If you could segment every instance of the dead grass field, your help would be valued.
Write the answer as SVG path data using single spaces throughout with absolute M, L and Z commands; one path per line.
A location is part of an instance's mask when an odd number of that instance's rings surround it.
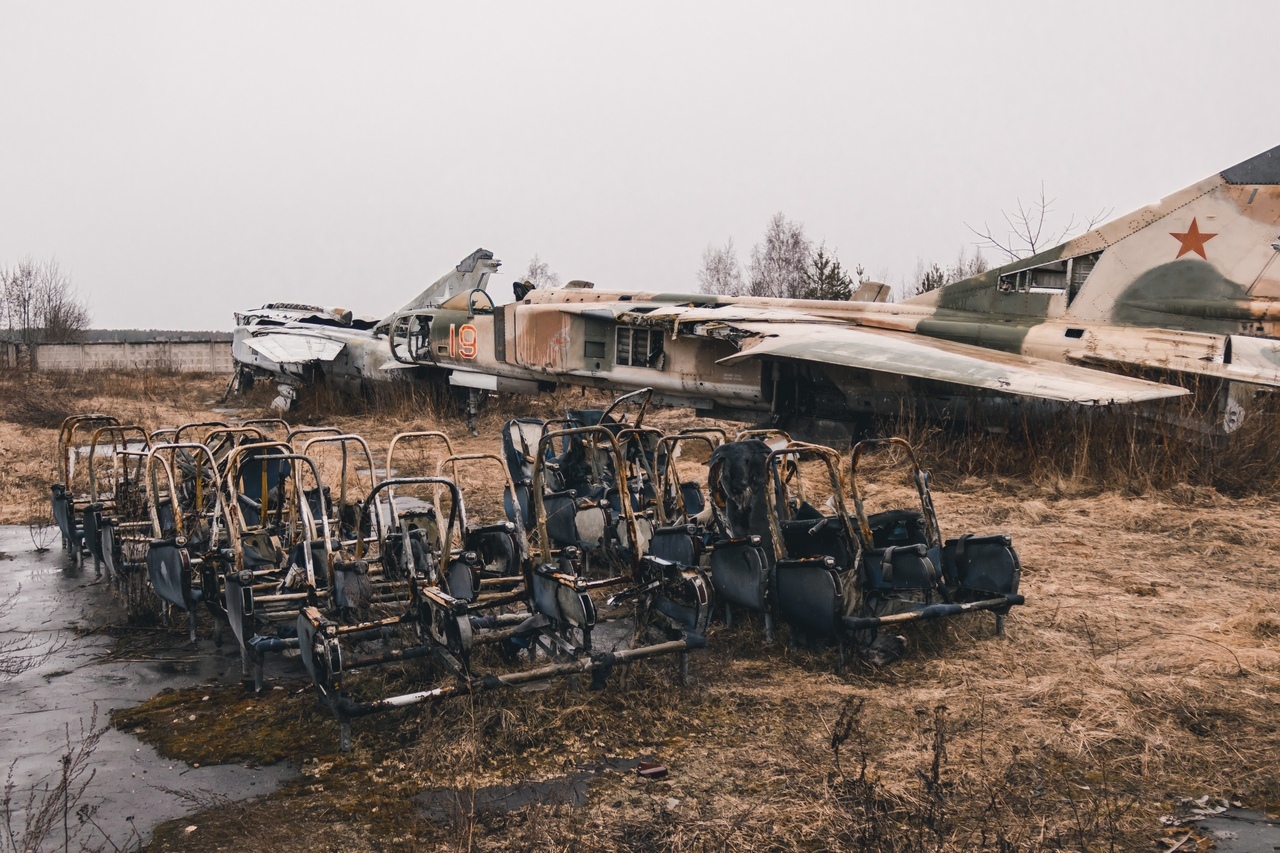
M 757 621 L 712 628 L 708 649 L 693 657 L 694 685 L 678 687 L 671 661 L 633 668 L 626 690 L 616 675 L 604 692 L 577 691 L 560 684 L 540 692 L 502 692 L 357 722 L 354 753 L 337 754 L 337 727 L 301 680 L 263 702 L 226 687 L 207 703 L 208 690 L 165 693 L 114 721 L 187 761 L 270 761 L 289 754 L 303 775 L 275 794 L 238 803 L 206 803 L 204 812 L 159 828 L 152 849 L 720 850 L 1165 850 L 1188 834 L 1159 824 L 1186 797 L 1226 798 L 1275 813 L 1280 807 L 1280 517 L 1269 489 L 1228 497 L 1208 485 L 1104 484 L 1088 477 L 980 478 L 925 454 L 925 464 L 939 472 L 935 498 L 945 534 L 1008 531 L 1022 556 L 1027 606 L 1013 610 L 1003 639 L 985 614 L 907 631 L 909 655 L 884 671 L 855 664 L 843 678 L 833 674 L 834 652 L 790 649 L 785 639 L 766 647 Z M 106 376 L 54 381 L 37 377 L 21 394 L 44 393 L 53 413 L 98 409 L 156 426 L 207 417 L 221 382 L 173 377 Z M 22 523 L 44 512 L 55 433 L 8 383 L 0 392 L 0 523 Z M 479 439 L 465 436 L 460 419 L 399 400 L 323 420 L 364 435 L 379 450 L 399 429 L 446 428 L 463 452 L 497 450 L 499 424 L 516 414 L 544 417 L 582 400 L 574 393 L 492 405 L 482 414 Z M 556 793 L 555 780 L 607 761 L 644 755 L 670 768 L 662 780 L 607 769 L 590 776 L 584 803 Z M 885 475 L 871 500 L 902 501 L 909 495 L 901 478 Z M 510 810 L 484 807 L 502 786 L 526 793 L 528 801 Z M 432 673 L 405 665 L 385 678 L 414 684 Z M 653 419 L 660 426 L 689 426 L 688 412 L 663 411 Z

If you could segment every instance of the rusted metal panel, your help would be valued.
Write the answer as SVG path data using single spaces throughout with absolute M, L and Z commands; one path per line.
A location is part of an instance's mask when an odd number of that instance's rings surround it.
M 576 367 L 572 360 L 572 347 L 575 342 L 582 345 L 581 319 L 563 312 L 542 310 L 534 312 L 518 312 L 517 317 L 517 337 L 516 344 L 517 360 L 520 365 L 531 369 L 551 372 Z

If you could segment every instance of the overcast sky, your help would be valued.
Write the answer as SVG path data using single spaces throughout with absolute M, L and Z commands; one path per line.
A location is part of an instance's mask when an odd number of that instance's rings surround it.
M 505 296 L 535 252 L 564 279 L 587 278 L 602 288 L 693 290 L 703 249 L 733 237 L 744 260 L 773 213 L 781 210 L 852 265 L 899 285 L 922 259 L 946 261 L 975 239 L 968 230 L 1046 188 L 1062 215 L 1129 211 L 1280 143 L 1279 2 L 975 3 L 339 3 L 0 2 L 0 266 L 54 256 L 89 300 L 95 327 L 230 328 L 232 311 L 274 300 L 309 301 L 381 316 L 400 306 L 478 246 L 493 250 L 505 267 L 490 289 Z

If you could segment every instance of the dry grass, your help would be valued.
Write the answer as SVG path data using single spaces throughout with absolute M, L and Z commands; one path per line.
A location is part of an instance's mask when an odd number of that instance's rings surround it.
M 634 668 L 626 690 L 617 675 L 600 694 L 558 685 L 541 692 L 503 692 L 358 722 L 354 754 L 338 756 L 336 723 L 315 711 L 301 682 L 260 708 L 230 687 L 214 701 L 190 703 L 223 710 L 227 725 L 206 727 L 214 741 L 164 731 L 164 719 L 180 718 L 181 693 L 159 697 L 148 733 L 176 756 L 203 762 L 224 754 L 237 720 L 280 736 L 235 745 L 250 760 L 266 761 L 285 750 L 303 764 L 304 776 L 280 792 L 163 826 L 152 847 L 185 851 L 267 845 L 280 850 L 310 849 L 319 831 L 330 849 L 637 849 L 1104 850 L 1158 849 L 1159 817 L 1185 796 L 1233 797 L 1263 809 L 1280 809 L 1280 722 L 1280 518 L 1266 476 L 1244 489 L 1239 471 L 1260 471 L 1269 451 L 1265 419 L 1237 458 L 1217 448 L 1166 453 L 1167 471 L 1154 463 L 1161 439 L 1145 450 L 1114 443 L 1115 469 L 1079 435 L 949 435 L 919 432 L 925 464 L 934 469 L 944 534 L 1008 531 L 1023 557 L 1027 606 L 1013 611 L 1007 638 L 994 638 L 991 617 L 981 615 L 908 631 L 909 656 L 885 671 L 855 665 L 843 679 L 833 674 L 834 652 L 762 645 L 759 623 L 712 629 L 709 650 L 694 656 L 695 686 L 677 687 L 669 661 Z M 512 415 L 546 416 L 601 401 L 575 393 L 493 402 L 480 414 L 480 438 L 468 437 L 446 401 L 381 401 L 373 415 L 347 414 L 326 419 L 366 436 L 379 453 L 400 429 L 448 429 L 461 451 L 496 450 L 499 424 Z M 663 780 L 605 769 L 592 777 L 585 806 L 532 802 L 510 811 L 469 809 L 475 792 L 502 785 L 528 786 L 613 757 L 652 756 L 671 770 Z M 86 398 L 75 408 L 149 408 L 148 424 L 197 417 L 202 392 L 153 389 L 154 400 Z M 910 500 L 906 479 L 875 458 L 868 493 L 872 509 Z M 436 790 L 454 790 L 463 806 L 444 821 L 427 819 L 414 797 Z M 20 439 L 51 459 L 50 431 L 4 424 L 0 448 Z M 422 683 L 431 674 L 408 667 L 387 673 L 388 687 Z M 663 411 L 653 420 L 672 427 L 688 425 L 687 412 Z M 1229 457 L 1241 464 L 1236 473 L 1209 475 Z
M 210 418 L 210 403 L 221 397 L 226 385 L 226 377 L 170 373 L 122 372 L 93 372 L 85 373 L 34 374 L 20 373 L 0 374 L 0 524 L 26 524 L 47 519 L 49 488 L 57 477 L 56 455 L 58 428 L 64 418 L 72 414 L 101 410 L 119 417 L 123 423 L 138 423 L 148 428 Z
M 925 420 L 909 410 L 876 426 L 880 433 L 906 436 L 951 486 L 968 478 L 1014 482 L 1014 488 L 1032 487 L 1057 495 L 1106 489 L 1133 494 L 1189 486 L 1211 488 L 1231 495 L 1272 494 L 1280 484 L 1280 400 L 1264 398 L 1252 403 L 1241 427 L 1228 438 L 1185 426 L 1192 419 L 1211 424 L 1216 414 L 1213 405 L 1195 396 L 1151 406 L 1142 412 L 1128 408 L 1066 411 L 1048 420 L 1013 414 L 966 425 L 948 424 Z

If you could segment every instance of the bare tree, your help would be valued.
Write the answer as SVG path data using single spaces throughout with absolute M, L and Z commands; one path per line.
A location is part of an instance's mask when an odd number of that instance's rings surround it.
M 793 298 L 801 298 L 806 289 L 806 274 L 812 252 L 812 245 L 801 224 L 787 220 L 783 213 L 779 212 L 771 220 L 762 242 L 752 248 L 747 291 L 750 296 Z
M 944 267 L 935 262 L 926 266 L 923 260 L 918 260 L 914 278 L 916 282 L 914 295 L 922 294 L 985 272 L 989 269 L 989 265 L 980 251 L 969 257 L 966 247 L 962 246 L 955 261 L 952 265 Z
M 697 276 L 701 293 L 718 294 L 730 296 L 740 296 L 746 294 L 746 288 L 742 273 L 742 269 L 731 237 L 722 249 L 709 245 L 702 255 L 702 266 Z
M 12 268 L 0 269 L 0 315 L 11 338 L 27 345 L 44 342 L 67 342 L 79 339 L 90 323 L 89 311 L 83 300 L 54 259 L 39 264 L 27 257 Z
M 1052 224 L 1053 206 L 1057 199 L 1047 198 L 1042 181 L 1038 198 L 1028 205 L 1018 199 L 1016 213 L 1001 212 L 1008 229 L 1004 236 L 997 236 L 996 231 L 984 222 L 981 230 L 965 223 L 967 227 L 982 240 L 978 247 L 994 249 L 1003 254 L 1008 262 L 1031 256 L 1061 243 L 1078 233 L 1090 230 L 1112 213 L 1110 209 L 1100 210 L 1081 225 L 1073 214 L 1066 224 L 1059 227 Z
M 559 275 L 552 271 L 547 263 L 541 260 L 536 253 L 529 263 L 525 275 L 525 281 L 533 284 L 536 289 L 552 288 L 560 286 L 561 282 Z

